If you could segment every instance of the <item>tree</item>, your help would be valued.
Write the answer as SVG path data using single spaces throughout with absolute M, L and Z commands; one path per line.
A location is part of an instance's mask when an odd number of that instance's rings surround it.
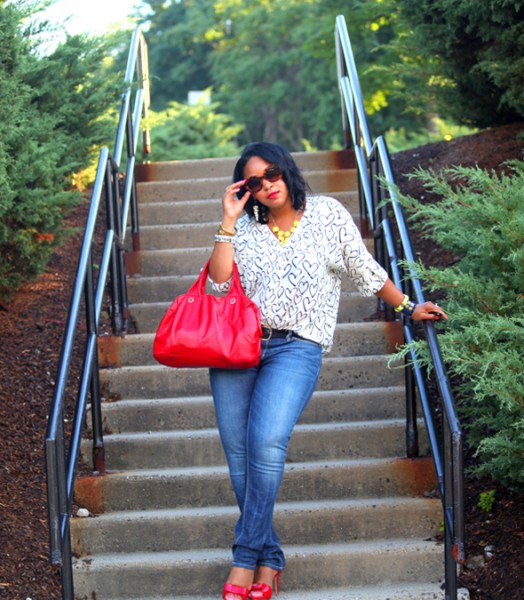
M 261 139 L 279 141 L 293 150 L 303 149 L 305 140 L 312 145 L 325 147 L 331 143 L 337 125 L 340 132 L 339 102 L 337 97 L 334 52 L 329 61 L 316 51 L 324 41 L 324 17 L 321 9 L 322 3 L 296 0 L 283 3 L 274 3 L 263 0 L 251 0 L 241 3 L 230 0 L 216 4 L 215 31 L 211 34 L 217 41 L 211 60 L 213 80 L 218 91 L 218 98 L 226 110 L 245 125 L 242 141 Z M 231 31 L 228 36 L 222 25 L 231 22 Z M 333 20 L 330 30 L 330 41 L 333 37 Z
M 405 98 L 398 93 L 403 84 L 392 66 L 399 61 L 395 48 L 387 45 L 405 25 L 398 22 L 398 9 L 394 0 L 354 0 L 350 6 L 346 0 L 290 0 L 284 3 L 265 0 L 225 0 L 204 3 L 200 0 L 181 0 L 177 2 L 150 1 L 149 32 L 147 36 L 150 47 L 154 107 L 160 111 L 170 100 L 185 101 L 189 90 L 213 86 L 213 93 L 223 110 L 245 128 L 239 139 L 242 143 L 255 139 L 279 141 L 293 150 L 315 147 L 328 148 L 339 147 L 343 141 L 340 116 L 340 102 L 336 72 L 334 37 L 335 18 L 339 13 L 346 16 L 371 126 L 381 133 L 391 128 L 421 129 L 426 126 L 426 116 L 408 113 Z
M 241 131 L 241 127 L 232 123 L 232 119 L 223 113 L 218 112 L 218 104 L 205 105 L 203 102 L 193 106 L 172 101 L 165 110 L 158 112 L 151 112 L 150 119 L 152 146 L 151 158 L 156 161 L 165 160 L 177 160 L 235 156 L 240 152 L 235 140 L 236 136 Z
M 54 246 L 63 234 L 63 215 L 76 199 L 71 187 L 73 173 L 87 166 L 93 146 L 109 140 L 114 134 L 114 125 L 102 120 L 110 107 L 118 104 L 118 96 L 110 70 L 100 68 L 100 62 L 109 50 L 99 42 L 83 37 L 70 38 L 47 57 L 37 54 L 31 27 L 23 26 L 33 7 L 21 3 L 23 10 L 12 4 L 0 6 L 0 84 L 2 88 L 0 99 L 0 119 L 4 125 L 0 143 L 0 295 L 6 297 L 19 284 L 41 272 L 45 266 Z
M 184 102 L 190 90 L 205 90 L 212 84 L 206 57 L 212 49 L 211 41 L 206 38 L 205 33 L 213 23 L 213 3 L 206 0 L 184 0 L 178 1 L 146 0 L 150 10 L 147 16 L 140 16 L 142 23 L 148 27 L 147 39 L 153 84 L 152 105 L 155 110 L 164 109 L 170 101 Z
M 387 67 L 398 58 L 384 45 L 395 36 L 398 27 L 396 3 L 392 0 L 356 0 L 349 5 L 345 0 L 294 0 L 284 3 L 253 0 L 241 3 L 229 0 L 216 3 L 215 29 L 208 35 L 217 42 L 209 57 L 212 65 L 211 71 L 220 102 L 226 111 L 244 123 L 245 129 L 242 140 L 264 139 L 278 141 L 295 150 L 313 147 L 326 148 L 340 147 L 343 140 L 340 116 L 340 99 L 337 80 L 334 35 L 335 19 L 338 14 L 345 15 L 361 81 L 366 108 L 372 126 L 381 133 L 391 127 L 410 126 L 425 127 L 425 119 L 407 114 L 405 101 L 395 93 L 399 85 L 395 73 Z M 378 65 L 382 67 L 379 73 L 374 67 Z
M 474 0 L 399 0 L 400 17 L 412 29 L 412 41 L 423 60 L 419 70 L 425 73 L 440 114 L 450 117 L 460 123 L 482 127 L 510 122 L 524 117 L 524 104 L 522 100 L 522 89 L 524 85 L 524 4 L 519 0 L 491 0 L 485 3 Z

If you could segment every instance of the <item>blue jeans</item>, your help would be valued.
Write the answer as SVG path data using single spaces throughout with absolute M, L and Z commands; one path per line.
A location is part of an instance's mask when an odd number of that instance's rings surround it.
M 233 547 L 233 566 L 250 569 L 263 565 L 279 571 L 285 568 L 285 558 L 273 525 L 274 506 L 284 471 L 288 445 L 293 428 L 312 395 L 317 383 L 321 365 L 321 347 L 316 343 L 293 338 L 275 338 L 263 342 L 261 363 L 255 368 L 240 370 L 210 369 L 210 378 L 220 436 L 227 459 L 231 480 L 241 514 L 235 529 L 235 541 Z

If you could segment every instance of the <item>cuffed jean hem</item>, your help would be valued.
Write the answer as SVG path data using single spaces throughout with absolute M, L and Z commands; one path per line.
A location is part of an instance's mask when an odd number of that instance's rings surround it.
M 231 563 L 233 567 L 237 567 L 255 571 L 258 567 L 267 567 L 272 569 L 276 571 L 282 572 L 285 568 L 286 565 L 285 560 L 282 565 L 270 564 L 263 562 L 257 562 L 254 567 L 252 564 L 243 563 L 233 559 Z

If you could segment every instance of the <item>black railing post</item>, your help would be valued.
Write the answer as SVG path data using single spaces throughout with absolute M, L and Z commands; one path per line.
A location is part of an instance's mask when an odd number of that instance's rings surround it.
M 67 469 L 68 459 L 65 446 L 64 422 L 64 416 L 62 411 L 61 417 L 58 423 L 57 432 L 56 452 L 58 476 L 58 486 L 57 493 L 58 497 L 59 521 L 61 532 L 63 528 L 62 525 L 64 518 L 68 517 L 70 508 L 70 504 L 67 497 Z M 64 555 L 63 538 L 60 550 L 63 560 Z
M 119 270 L 118 241 L 117 229 L 115 224 L 117 217 L 115 214 L 115 203 L 114 199 L 115 189 L 113 183 L 113 167 L 112 160 L 108 159 L 106 167 L 105 180 L 105 191 L 106 209 L 107 229 L 111 230 L 115 232 L 111 247 L 110 275 L 111 297 L 111 320 L 113 333 L 115 334 L 121 331 L 123 326 L 122 305 L 120 278 Z
M 335 32 L 335 45 L 336 53 L 337 73 L 338 81 L 341 82 L 344 77 L 347 77 L 347 69 L 342 50 L 340 36 L 338 29 L 336 27 Z M 341 108 L 342 126 L 345 148 L 350 149 L 353 147 L 351 133 L 348 116 L 346 111 L 343 97 L 341 95 Z
M 135 161 L 134 157 L 136 142 L 131 112 L 129 114 L 127 131 L 128 151 L 128 155 L 127 172 L 131 171 L 131 175 L 127 179 L 130 190 L 125 189 L 125 196 L 129 193 L 130 197 L 131 226 L 132 246 L 134 252 L 140 251 L 139 220 L 136 183 L 134 172 L 134 167 Z M 144 134 L 145 136 L 147 131 L 148 146 L 150 151 L 149 129 L 145 129 Z M 122 227 L 126 226 L 126 222 L 122 222 Z
M 452 435 L 453 463 L 454 467 L 453 478 L 454 499 L 453 513 L 455 518 L 454 525 L 454 558 L 457 563 L 462 566 L 465 559 L 465 518 L 464 509 L 465 505 L 464 492 L 464 474 L 463 437 L 462 432 L 457 426 Z
M 56 449 L 58 476 L 57 480 L 58 485 L 59 515 L 61 566 L 61 576 L 63 595 L 64 600 L 74 600 L 72 567 L 71 562 L 71 547 L 69 525 L 69 515 L 71 507 L 67 491 L 67 466 L 71 457 L 67 455 L 65 445 L 64 420 L 63 409 L 58 424 L 57 432 Z
M 114 259 L 116 260 L 116 270 L 119 304 L 119 312 L 121 320 L 119 329 L 115 333 L 122 335 L 128 332 L 129 318 L 127 287 L 125 265 L 124 228 L 126 226 L 122 222 L 122 190 L 119 169 L 115 163 L 111 161 L 113 189 L 112 200 L 113 205 L 114 227 L 115 235 L 114 239 L 115 249 Z
M 134 129 L 133 124 L 133 116 L 131 111 L 129 111 L 128 116 L 126 122 L 126 145 L 127 155 L 126 157 L 128 161 L 133 155 L 134 157 L 135 149 Z
M 417 423 L 416 398 L 416 387 L 413 369 L 409 363 L 409 360 L 406 356 L 405 363 L 405 383 L 406 413 L 406 453 L 408 458 L 415 458 L 419 456 L 418 430 Z
M 103 437 L 103 425 L 101 403 L 101 398 L 100 385 L 98 357 L 95 356 L 90 386 L 91 400 L 92 430 L 93 444 L 92 455 L 94 472 L 95 471 L 101 474 L 105 473 L 105 453 Z
M 453 556 L 454 538 L 453 523 L 454 525 L 453 509 L 454 503 L 453 494 L 454 494 L 452 485 L 446 485 L 444 489 L 444 509 L 448 516 L 444 519 L 445 539 L 446 537 L 445 550 L 445 569 L 446 577 L 445 596 L 446 600 L 455 600 L 457 596 L 457 564 Z M 451 436 L 449 424 L 444 410 L 442 416 L 442 426 L 444 434 L 443 454 L 444 480 L 447 482 L 453 482 L 453 467 L 452 458 L 453 452 Z
M 66 516 L 68 517 L 64 519 L 64 525 L 65 531 L 63 531 L 63 554 L 64 558 L 61 570 L 62 594 L 63 600 L 74 600 L 74 583 L 72 565 L 72 553 L 69 520 L 69 515 Z
M 46 476 L 48 501 L 47 505 L 48 509 L 49 536 L 50 544 L 50 559 L 52 565 L 62 566 L 62 545 L 60 531 L 60 522 L 58 468 L 57 445 L 56 439 L 46 439 L 45 444 L 46 466 Z
M 105 472 L 104 447 L 99 373 L 98 352 L 98 325 L 95 287 L 94 280 L 93 264 L 91 253 L 87 274 L 85 290 L 86 318 L 86 327 L 87 335 L 91 338 L 94 349 L 91 356 L 86 356 L 86 361 L 90 364 L 89 385 L 91 404 L 92 430 L 92 453 L 93 469 L 101 473 Z M 87 343 L 87 348 L 91 349 L 91 344 Z M 82 415 L 77 415 L 80 420 Z

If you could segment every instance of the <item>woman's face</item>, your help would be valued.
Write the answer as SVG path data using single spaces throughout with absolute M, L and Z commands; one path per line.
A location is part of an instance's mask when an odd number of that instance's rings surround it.
M 273 165 L 263 159 L 255 156 L 250 158 L 246 164 L 244 170 L 244 176 L 246 180 L 252 177 L 256 177 L 261 178 L 261 189 L 251 194 L 261 203 L 267 207 L 272 211 L 278 212 L 282 209 L 292 205 L 291 198 L 287 186 L 282 177 L 272 181 L 265 178 L 266 170 Z M 268 174 L 271 175 L 271 169 Z M 272 176 L 271 179 L 276 179 Z

